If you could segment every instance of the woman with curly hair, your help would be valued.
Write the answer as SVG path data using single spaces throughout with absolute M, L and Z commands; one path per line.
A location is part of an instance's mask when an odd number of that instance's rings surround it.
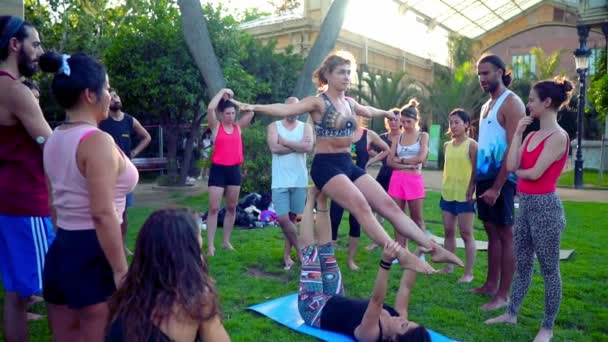
M 201 253 L 202 243 L 199 226 L 194 212 L 186 208 L 169 208 L 155 211 L 145 222 L 137 238 L 133 260 L 123 284 L 113 296 L 110 301 L 111 320 L 106 341 L 229 341 L 230 339 L 221 322 L 217 294 L 213 280 L 208 273 L 208 267 Z

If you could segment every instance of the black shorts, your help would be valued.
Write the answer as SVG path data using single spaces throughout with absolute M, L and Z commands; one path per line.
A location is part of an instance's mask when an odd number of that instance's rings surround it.
M 323 153 L 321 154 L 316 154 L 312 162 L 310 174 L 313 181 L 316 187 L 321 190 L 329 180 L 335 176 L 342 174 L 346 175 L 353 182 L 360 177 L 366 174 L 364 170 L 354 164 L 350 153 Z
M 111 267 L 105 256 L 97 238 L 95 229 L 83 230 L 67 230 L 58 228 L 56 238 L 46 256 L 43 274 L 43 296 L 46 302 L 57 305 L 66 305 L 72 309 L 78 309 L 107 301 L 116 290 Z
M 516 191 L 516 187 L 514 183 L 507 181 L 502 188 L 494 206 L 487 205 L 483 199 L 479 198 L 485 191 L 492 187 L 494 180 L 485 180 L 476 182 L 477 207 L 478 215 L 480 221 L 492 223 L 497 225 L 510 226 L 514 224 L 514 199 Z
M 387 193 L 388 191 L 389 185 L 393 170 L 387 166 L 382 166 L 377 175 L 376 180 L 382 187 Z
M 241 170 L 240 165 L 235 165 L 229 166 L 212 163 L 210 169 L 209 173 L 208 186 L 213 186 L 225 188 L 227 186 L 241 186 L 242 182 L 241 177 Z

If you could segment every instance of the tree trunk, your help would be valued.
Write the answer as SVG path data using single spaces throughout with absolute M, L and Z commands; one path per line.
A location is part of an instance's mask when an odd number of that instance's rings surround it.
M 315 86 L 312 81 L 312 75 L 315 69 L 320 65 L 322 61 L 334 48 L 343 24 L 344 19 L 349 0 L 334 0 L 321 25 L 319 34 L 307 57 L 302 71 L 297 82 L 293 92 L 293 96 L 301 98 L 314 94 L 315 90 Z M 303 116 L 304 120 L 308 114 L 304 114 Z
M 205 18 L 199 0 L 178 0 L 178 4 L 180 8 L 183 33 L 190 52 L 209 90 L 211 97 L 225 86 L 225 80 L 211 41 Z
M 189 133 L 188 138 L 185 145 L 184 152 L 183 164 L 180 171 L 180 184 L 184 184 L 191 168 L 190 167 L 192 161 L 193 151 L 193 143 L 196 138 L 200 133 L 199 130 L 200 124 L 203 119 L 206 115 L 206 112 L 198 112 L 193 118 Z M 201 143 L 199 140 L 199 144 Z
M 166 125 L 163 125 L 164 134 L 166 135 L 167 139 L 167 158 L 168 162 L 167 167 L 167 172 L 170 184 L 175 183 L 178 174 L 177 169 L 177 155 L 178 137 L 179 135 L 176 131 L 177 126 L 170 124 Z

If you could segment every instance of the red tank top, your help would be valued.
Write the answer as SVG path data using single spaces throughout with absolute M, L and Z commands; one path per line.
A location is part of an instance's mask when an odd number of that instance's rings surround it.
M 543 194 L 555 192 L 557 181 L 565 165 L 568 156 L 569 142 L 569 138 L 568 138 L 565 152 L 562 158 L 552 163 L 537 180 L 531 180 L 519 179 L 517 188 L 520 193 L 529 194 Z M 528 146 L 532 138 L 536 132 L 533 132 L 531 137 L 527 141 L 523 149 L 521 157 L 520 166 L 521 169 L 531 169 L 536 163 L 544 148 L 546 140 L 556 132 L 550 134 L 542 140 L 540 144 L 532 151 L 528 151 Z
M 43 168 L 42 149 L 28 133 L 21 123 L 10 126 L 0 126 L 0 215 L 29 216 L 50 216 L 47 186 Z M 14 80 L 13 76 L 0 70 L 0 76 L 7 76 Z
M 221 123 L 219 125 L 217 134 L 215 140 L 213 154 L 211 159 L 214 164 L 229 166 L 238 165 L 242 163 L 244 159 L 243 156 L 243 148 L 240 128 L 237 124 L 233 124 L 233 134 L 228 134 Z

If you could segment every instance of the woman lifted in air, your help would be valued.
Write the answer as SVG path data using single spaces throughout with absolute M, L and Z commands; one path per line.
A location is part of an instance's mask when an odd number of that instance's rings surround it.
M 374 216 L 372 209 L 390 221 L 398 233 L 415 241 L 423 249 L 431 253 L 433 261 L 454 263 L 462 266 L 462 261 L 452 253 L 444 249 L 425 236 L 423 231 L 409 218 L 404 213 L 373 178 L 352 162 L 350 151 L 353 134 L 357 127 L 356 114 L 365 117 L 384 116 L 391 118 L 395 115 L 391 112 L 361 105 L 345 95 L 351 80 L 351 60 L 335 54 L 327 56 L 319 69 L 315 71 L 313 78 L 320 87 L 327 87 L 326 91 L 317 96 L 307 97 L 298 103 L 290 104 L 251 105 L 232 100 L 243 110 L 250 110 L 280 117 L 309 112 L 314 123 L 316 138 L 316 153 L 312 163 L 310 174 L 317 188 L 355 216 L 370 238 L 378 245 L 384 246 L 392 240 Z M 398 258 L 402 263 L 406 257 L 405 249 L 401 249 Z

